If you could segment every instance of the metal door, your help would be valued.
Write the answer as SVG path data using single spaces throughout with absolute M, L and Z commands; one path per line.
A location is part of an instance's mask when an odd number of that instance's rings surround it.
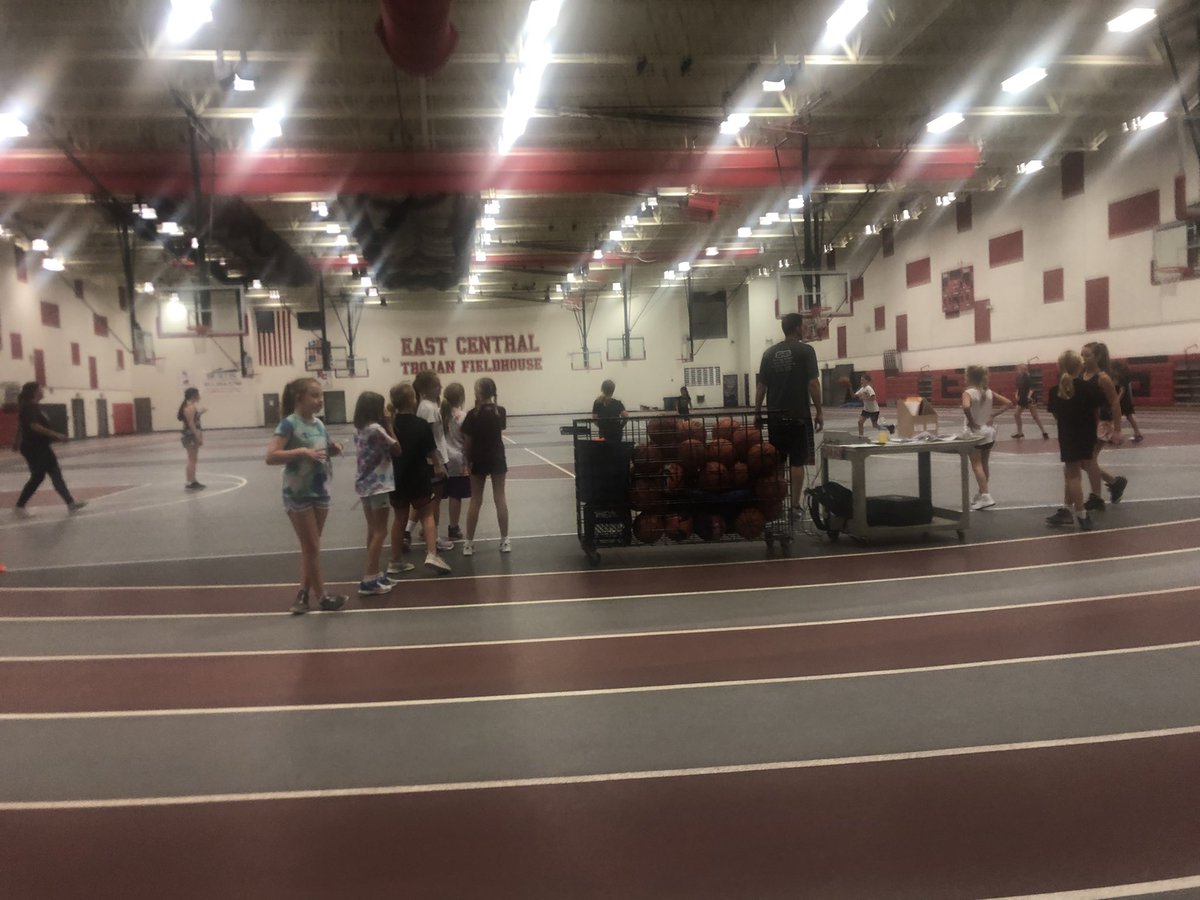
M 98 424 L 98 436 L 105 437 L 110 435 L 108 412 L 108 404 L 106 399 L 96 399 L 96 408 Z
M 324 411 L 323 418 L 326 424 L 347 424 L 345 391 L 325 391 L 324 396 Z
M 75 439 L 87 438 L 86 410 L 85 401 L 79 398 L 75 398 L 71 400 L 71 408 L 72 428 L 71 437 Z
M 152 419 L 152 403 L 150 398 L 134 398 L 134 408 L 135 430 L 138 433 L 151 433 L 153 430 Z
M 263 407 L 264 425 L 270 427 L 276 426 L 280 420 L 280 395 L 276 393 L 263 394 Z
M 722 405 L 727 408 L 738 407 L 738 376 L 735 374 L 727 374 L 722 376 L 723 388 L 723 398 Z

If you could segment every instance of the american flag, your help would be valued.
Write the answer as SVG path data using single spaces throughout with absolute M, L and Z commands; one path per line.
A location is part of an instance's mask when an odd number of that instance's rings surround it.
M 255 311 L 255 320 L 259 366 L 293 366 L 291 321 L 290 311 L 285 309 Z

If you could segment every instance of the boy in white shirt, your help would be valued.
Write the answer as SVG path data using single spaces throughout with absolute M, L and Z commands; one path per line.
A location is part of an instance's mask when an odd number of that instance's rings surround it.
M 872 377 L 864 372 L 860 377 L 861 386 L 855 394 L 863 403 L 863 408 L 858 421 L 858 430 L 861 437 L 864 433 L 864 424 L 869 418 L 874 428 L 879 429 L 879 418 L 880 410 L 872 384 Z

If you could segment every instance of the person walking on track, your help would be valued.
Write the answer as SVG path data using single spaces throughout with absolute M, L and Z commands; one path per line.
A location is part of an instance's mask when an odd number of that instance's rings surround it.
M 79 501 L 74 498 L 66 484 L 52 446 L 53 441 L 67 442 L 69 438 L 67 434 L 55 431 L 40 404 L 45 393 L 37 381 L 23 384 L 18 396 L 18 415 L 19 443 L 17 448 L 26 461 L 30 475 L 20 494 L 15 507 L 15 514 L 19 517 L 31 517 L 33 514 L 26 505 L 48 475 L 55 490 L 67 505 L 68 511 L 74 513 L 86 506 L 86 501 Z

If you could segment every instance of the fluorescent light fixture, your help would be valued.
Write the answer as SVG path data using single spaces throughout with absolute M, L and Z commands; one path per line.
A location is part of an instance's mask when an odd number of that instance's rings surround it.
M 961 113 L 955 112 L 950 112 L 942 115 L 927 123 L 927 132 L 934 134 L 938 134 L 946 132 L 960 124 L 964 121 L 964 117 Z
M 1109 32 L 1127 33 L 1135 31 L 1156 18 L 1156 14 L 1153 9 L 1137 7 L 1133 8 L 1111 20 L 1106 24 Z
M 639 217 L 635 214 L 625 215 L 622 225 L 630 227 L 636 227 L 639 223 Z
M 647 198 L 646 203 L 650 208 L 656 208 L 658 205 L 658 199 L 655 195 Z
M 485 231 L 491 231 L 497 229 L 497 220 L 493 217 L 482 217 L 481 226 Z
M 478 286 L 480 283 L 480 278 L 478 274 L 470 273 L 468 280 L 468 284 L 472 286 Z
M 1017 170 L 1019 174 L 1032 174 L 1044 169 L 1044 164 L 1042 160 L 1038 159 L 1034 159 L 1018 165 Z
M 47 257 L 42 260 L 42 268 L 48 271 L 59 272 L 64 271 L 65 265 L 62 259 L 57 257 Z
M 1153 111 L 1143 116 L 1135 118 L 1127 125 L 1125 130 L 1134 131 L 1140 131 L 1149 129 L 1167 122 L 1167 114 L 1163 111 Z
M 490 246 L 493 242 L 493 238 L 491 233 L 485 231 L 482 236 L 480 241 L 483 246 Z
M 759 218 L 759 224 L 763 226 L 769 226 L 773 224 L 772 220 L 766 215 L 764 215 Z
M 171 220 L 160 222 L 157 228 L 159 234 L 170 236 L 179 236 L 184 232 L 178 222 Z
M 482 250 L 478 250 L 475 254 L 475 261 L 481 263 L 487 261 L 487 254 Z
M 156 209 L 152 206 L 148 204 L 135 204 L 132 211 L 137 214 L 141 219 L 148 221 L 153 221 L 157 220 L 158 216 Z
M 614 292 L 621 293 L 623 292 L 623 288 L 621 282 L 612 282 L 612 289 Z
M 261 143 L 265 142 L 282 135 L 281 123 L 284 116 L 282 109 L 275 107 L 268 107 L 255 114 L 252 120 L 255 141 Z
M 784 79 L 774 80 L 767 79 L 762 81 L 762 91 L 776 93 L 783 92 L 786 88 L 786 83 Z
M 719 129 L 721 134 L 730 135 L 736 135 L 745 127 L 750 123 L 750 115 L 742 113 L 732 113 L 721 124 Z
M 868 224 L 864 229 L 864 235 L 869 236 L 874 235 L 878 232 L 873 224 Z
M 705 251 L 705 255 L 708 257 L 714 257 L 718 255 L 719 251 L 718 247 L 714 246 L 708 246 Z
M 837 43 L 843 41 L 853 28 L 865 17 L 868 10 L 868 0 L 845 0 L 828 20 L 824 40 L 829 43 Z
M 789 199 L 788 204 L 789 209 L 794 210 L 802 210 L 804 207 L 804 198 L 800 196 Z
M 500 214 L 500 201 L 493 199 L 486 202 L 484 206 L 484 215 L 493 216 Z
M 593 260 L 603 260 L 604 256 L 604 251 L 598 248 L 593 251 Z
M 470 285 L 468 288 L 468 294 L 473 295 L 477 295 L 479 291 L 478 292 L 478 287 L 474 285 Z
M 779 222 L 781 217 L 778 213 L 774 212 L 767 212 L 764 217 L 769 224 L 775 224 Z
M 0 138 L 14 138 L 25 137 L 29 135 L 29 130 L 26 124 L 15 115 L 8 113 L 0 113 Z
M 688 273 L 691 269 L 691 263 L 688 261 L 683 261 L 677 264 L 677 270 L 681 273 Z
M 676 274 L 674 270 L 666 270 L 664 274 L 665 280 L 670 281 L 674 281 L 676 278 Z
M 143 283 L 141 287 L 142 293 L 147 294 L 155 294 L 155 288 L 152 282 L 147 281 Z
M 313 201 L 310 205 L 310 210 L 322 218 L 328 217 L 328 207 L 325 201 Z
M 1046 78 L 1048 73 L 1046 69 L 1038 67 L 1030 67 L 1003 81 L 1001 86 L 1003 91 L 1007 93 L 1019 93 Z
M 556 292 L 562 294 L 566 293 L 564 286 L 561 282 L 555 285 Z
M 263 287 L 263 282 L 259 279 L 254 279 L 251 283 L 250 288 L 253 290 L 261 290 Z
M 337 223 L 329 223 L 325 225 L 325 233 L 331 235 L 336 235 L 341 233 L 341 226 Z
M 199 249 L 199 241 L 197 237 L 193 237 L 190 242 L 191 249 Z
M 908 221 L 912 219 L 912 215 L 909 209 L 905 209 L 901 211 L 900 217 L 901 221 Z
M 543 74 L 551 55 L 550 37 L 558 21 L 562 0 L 534 0 L 530 4 L 519 45 L 517 70 L 514 75 L 512 89 L 509 93 L 499 141 L 499 152 L 506 155 L 524 133 L 529 120 L 535 112 Z
M 379 291 L 377 287 L 369 287 L 366 293 L 368 297 L 379 297 Z
M 359 258 L 357 254 L 350 253 L 347 257 L 347 263 L 353 266 L 359 264 Z
M 335 238 L 335 247 L 344 247 L 349 245 L 349 236 L 343 233 L 339 233 Z
M 31 250 L 35 252 L 45 253 L 49 252 L 49 242 L 42 238 L 37 238 L 32 241 L 31 246 Z
M 740 238 L 747 238 L 752 237 L 753 234 L 751 226 L 743 226 L 738 228 L 737 235 Z
M 373 281 L 370 275 L 364 275 L 360 277 L 360 286 L 365 288 L 369 288 L 373 285 Z
M 568 283 L 576 283 L 577 277 L 574 272 L 569 272 L 567 275 L 567 279 Z
M 233 90 L 236 92 L 253 92 L 256 88 L 255 80 L 243 78 L 235 73 L 233 84 Z
M 277 300 L 281 299 L 281 293 L 278 289 L 273 289 L 268 292 L 268 298 L 271 300 Z
M 623 233 L 620 229 L 616 229 L 609 232 L 609 240 L 616 242 L 620 242 L 623 238 Z
M 213 20 L 212 11 L 212 0 L 171 0 L 171 10 L 166 27 L 166 38 L 172 42 L 182 42 L 190 38 L 199 28 Z

